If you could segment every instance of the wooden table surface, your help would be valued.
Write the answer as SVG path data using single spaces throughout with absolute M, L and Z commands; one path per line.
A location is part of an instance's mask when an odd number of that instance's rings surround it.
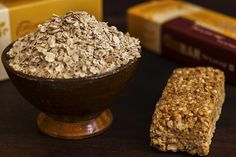
M 162 153 L 149 146 L 149 129 L 151 121 L 151 117 L 156 103 L 159 98 L 169 76 L 174 68 L 183 66 L 162 57 L 157 56 L 143 49 L 141 62 L 133 79 L 119 98 L 113 103 L 111 108 L 113 113 L 114 119 L 111 128 L 101 135 L 96 137 L 82 140 L 64 140 L 52 138 L 40 132 L 36 125 L 36 117 L 38 110 L 28 103 L 16 90 L 10 81 L 6 81 L 0 82 L 0 157 L 70 157 L 104 157 L 108 156 L 115 157 L 178 157 L 190 156 L 185 153 Z M 221 117 L 217 124 L 217 128 L 213 140 L 209 157 L 236 157 L 236 92 L 236 86 L 226 84 L 226 98 Z M 117 23 L 121 28 L 125 29 L 124 20 L 124 9 L 119 15 L 119 5 L 116 6 L 117 1 L 112 5 L 112 1 L 105 0 L 105 13 L 106 19 L 113 23 Z M 219 0 L 206 2 L 202 0 L 195 0 L 195 2 L 223 12 L 236 17 L 236 5 L 227 1 Z M 123 0 L 124 5 L 123 9 L 136 2 L 131 0 L 128 4 Z M 106 7 L 115 5 L 115 9 Z M 111 9 L 111 14 L 108 13 Z

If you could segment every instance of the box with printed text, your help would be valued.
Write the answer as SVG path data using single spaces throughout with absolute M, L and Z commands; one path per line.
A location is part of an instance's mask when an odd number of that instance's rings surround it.
M 231 82 L 236 83 L 236 19 L 230 17 L 207 9 L 184 1 L 162 0 L 164 1 L 151 1 L 131 7 L 128 11 L 128 29 L 131 35 L 139 38 L 143 46 L 148 49 L 157 54 L 160 54 L 176 61 L 191 66 L 212 66 L 220 69 L 224 71 L 226 75 L 226 79 Z

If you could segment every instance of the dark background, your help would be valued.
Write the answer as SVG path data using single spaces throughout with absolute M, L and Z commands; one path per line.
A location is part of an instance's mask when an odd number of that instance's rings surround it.
M 167 80 L 173 69 L 184 65 L 178 64 L 165 58 L 155 55 L 144 49 L 142 53 L 142 58 L 136 73 L 125 90 L 119 98 L 113 103 L 111 108 L 114 116 L 114 121 L 110 129 L 100 136 L 83 140 L 62 140 L 49 137 L 40 132 L 36 125 L 36 117 L 38 110 L 28 103 L 16 90 L 10 81 L 6 81 L 0 82 L 0 157 L 83 157 L 166 157 L 186 157 L 190 155 L 183 153 L 162 153 L 149 146 L 149 129 L 151 121 L 151 117 L 156 103 L 160 97 Z M 227 83 L 226 86 L 226 99 L 223 108 L 222 114 L 217 126 L 216 132 L 214 136 L 209 157 L 236 157 L 236 104 L 236 87 Z M 125 16 L 127 7 L 142 1 L 140 0 L 105 0 L 104 7 L 105 20 L 111 24 L 117 26 L 125 31 Z M 236 16 L 236 0 L 194 0 L 194 2 L 232 16 Z

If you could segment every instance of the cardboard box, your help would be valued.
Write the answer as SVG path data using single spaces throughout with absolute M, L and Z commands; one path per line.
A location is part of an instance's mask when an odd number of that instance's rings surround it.
M 182 1 L 165 0 L 161 1 L 151 1 L 133 7 L 128 10 L 128 28 L 131 35 L 139 38 L 143 46 L 148 49 L 157 54 L 162 55 L 184 64 L 192 66 L 212 66 L 220 69 L 224 71 L 226 75 L 226 79 L 231 82 L 236 83 L 236 68 L 235 70 L 236 62 L 236 19 L 230 17 L 204 8 L 193 4 Z
M 95 16 L 98 20 L 102 20 L 103 14 L 102 0 L 9 0 L 2 3 L 0 1 L 0 55 L 6 46 L 18 38 L 33 31 L 37 28 L 37 25 L 50 18 L 53 14 L 64 15 L 68 11 L 77 11 L 81 10 L 86 11 Z M 0 80 L 4 80 L 8 77 L 0 60 Z

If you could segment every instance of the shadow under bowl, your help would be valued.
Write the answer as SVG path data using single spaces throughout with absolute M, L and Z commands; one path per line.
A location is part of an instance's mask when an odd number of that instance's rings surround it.
M 9 57 L 6 53 L 12 48 L 13 42 L 2 52 L 2 61 L 10 79 L 22 96 L 42 112 L 37 117 L 37 123 L 40 130 L 50 136 L 68 139 L 80 139 L 90 137 L 101 133 L 109 127 L 112 122 L 112 114 L 109 109 L 109 106 L 114 99 L 120 94 L 132 76 L 138 63 L 138 59 L 132 61 L 127 64 L 107 73 L 95 76 L 85 78 L 67 79 L 57 79 L 43 78 L 32 76 L 16 71 L 11 67 L 9 65 Z

